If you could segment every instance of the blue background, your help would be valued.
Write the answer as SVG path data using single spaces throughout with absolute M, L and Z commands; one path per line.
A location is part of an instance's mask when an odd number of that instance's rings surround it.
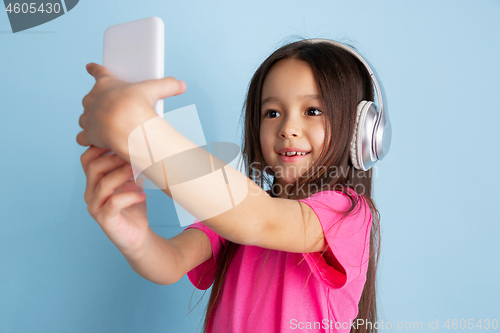
M 155 15 L 164 19 L 166 31 L 165 74 L 187 81 L 187 92 L 165 100 L 165 111 L 195 103 L 208 141 L 227 141 L 240 144 L 239 119 L 248 82 L 256 68 L 271 52 L 294 36 L 330 38 L 353 44 L 375 67 L 385 87 L 393 128 L 393 140 L 390 154 L 378 164 L 374 198 L 381 213 L 382 253 L 378 278 L 378 300 L 380 319 L 391 324 L 422 322 L 425 332 L 429 322 L 439 321 L 439 331 L 448 332 L 443 326 L 447 319 L 500 319 L 499 265 L 498 167 L 500 68 L 500 1 L 471 1 L 280 1 L 175 1 L 83 0 L 70 12 L 52 21 L 13 35 L 5 12 L 0 13 L 0 139 L 1 145 L 0 332 L 196 332 L 210 293 L 188 316 L 190 296 L 192 309 L 204 293 L 193 288 L 185 275 L 176 285 L 160 286 L 138 276 L 90 216 L 83 198 L 86 182 L 79 158 L 86 148 L 76 144 L 82 97 L 93 87 L 94 80 L 85 70 L 86 62 L 102 62 L 102 34 L 107 26 Z M 147 190 L 148 216 L 154 232 L 169 239 L 181 231 L 172 200 L 161 191 Z

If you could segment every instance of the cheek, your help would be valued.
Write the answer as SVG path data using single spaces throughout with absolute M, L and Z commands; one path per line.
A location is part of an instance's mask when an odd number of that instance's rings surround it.
M 261 146 L 265 147 L 269 146 L 271 142 L 269 132 L 269 130 L 264 126 L 261 127 L 259 138 L 260 137 Z
M 314 132 L 314 136 L 313 138 L 315 147 L 318 149 L 318 153 L 320 152 L 322 148 L 325 143 L 328 144 L 328 137 L 326 141 L 325 140 L 325 128 L 323 124 L 322 126 L 318 126 Z
M 260 133 L 259 139 L 260 139 L 261 150 L 264 157 L 265 158 L 267 158 L 269 153 L 269 148 L 270 142 L 268 138 L 266 136 L 262 130 Z

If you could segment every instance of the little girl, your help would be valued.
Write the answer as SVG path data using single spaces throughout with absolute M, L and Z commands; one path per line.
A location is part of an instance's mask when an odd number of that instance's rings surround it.
M 205 290 L 213 285 L 202 332 L 293 332 L 305 330 L 309 332 L 376 332 L 376 313 L 375 276 L 378 258 L 379 214 L 371 198 L 372 182 L 372 169 L 365 171 L 351 155 L 351 145 L 355 137 L 361 101 L 374 101 L 372 79 L 364 64 L 348 50 L 334 43 L 323 40 L 302 40 L 281 47 L 268 57 L 257 70 L 251 81 L 245 105 L 243 153 L 247 176 L 262 188 L 271 188 L 266 192 L 278 203 L 274 206 L 254 207 L 255 211 L 264 209 L 274 224 L 269 225 L 264 235 L 250 244 L 239 244 L 222 237 L 198 219 L 177 236 L 168 240 L 149 232 L 144 197 L 129 191 L 141 189 L 127 181 L 131 175 L 130 165 L 117 155 L 102 156 L 108 149 L 91 146 L 82 156 L 82 164 L 88 179 L 85 196 L 90 212 L 114 244 L 120 249 L 136 272 L 154 282 L 164 284 L 174 283 L 185 273 L 196 288 Z M 122 250 L 125 231 L 110 227 L 110 221 L 119 220 L 126 228 L 147 231 L 156 241 L 132 260 L 132 255 Z M 311 246 L 299 252 L 293 249 L 302 249 L 294 235 L 293 221 L 302 221 Z M 292 216 L 276 207 L 285 207 L 291 200 L 300 202 L 301 216 Z M 167 281 L 158 277 L 176 269 L 181 273 Z M 135 237 L 138 245 L 144 238 Z M 179 94 L 186 88 L 182 82 Z

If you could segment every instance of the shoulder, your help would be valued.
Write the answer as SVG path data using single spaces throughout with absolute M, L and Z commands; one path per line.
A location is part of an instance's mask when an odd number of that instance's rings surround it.
M 211 286 L 215 278 L 215 274 L 217 269 L 217 263 L 220 262 L 227 240 L 222 237 L 203 223 L 196 219 L 194 223 L 185 228 L 177 237 L 186 240 L 183 242 L 178 241 L 177 246 L 183 254 L 185 265 L 184 271 L 195 287 L 201 290 L 206 290 Z
M 227 241 L 227 240 L 218 234 L 212 229 L 197 219 L 195 219 L 195 222 L 184 229 L 183 231 L 187 230 L 191 228 L 195 228 L 200 230 L 204 232 L 207 236 L 212 244 L 220 242 L 226 245 Z
M 353 189 L 348 189 L 348 194 L 341 191 L 331 190 L 327 190 L 316 193 L 308 197 L 303 199 L 299 199 L 298 201 L 305 203 L 313 209 L 318 208 L 328 209 L 329 208 L 334 211 L 342 212 L 346 212 L 352 209 L 355 211 L 362 209 L 366 209 L 368 206 L 363 196 L 358 194 Z

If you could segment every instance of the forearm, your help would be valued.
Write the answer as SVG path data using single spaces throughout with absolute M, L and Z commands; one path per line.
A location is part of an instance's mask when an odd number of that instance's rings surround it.
M 137 121 L 133 129 L 129 129 L 127 138 L 123 134 L 114 149 L 118 154 L 138 167 L 148 179 L 190 213 L 224 238 L 239 244 L 251 245 L 254 240 L 262 231 L 266 209 L 270 206 L 270 196 L 244 174 L 233 168 L 198 146 L 178 132 L 167 122 L 161 118 L 152 116 L 152 108 L 141 118 L 146 120 L 141 123 Z
M 156 234 L 150 228 L 151 238 L 151 243 L 147 250 L 143 253 L 132 256 L 123 254 L 132 269 L 138 274 L 144 278 L 154 283 L 162 285 L 167 285 L 175 283 L 181 278 L 182 270 L 180 254 L 170 241 Z

